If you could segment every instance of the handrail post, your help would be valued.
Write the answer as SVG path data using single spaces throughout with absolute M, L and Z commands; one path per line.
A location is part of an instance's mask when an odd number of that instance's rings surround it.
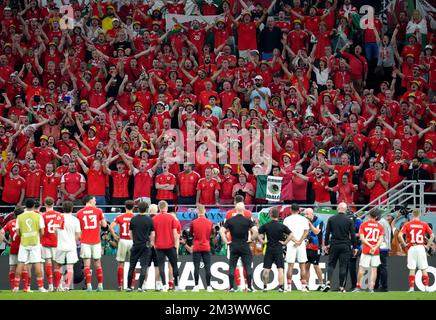
M 413 185 L 413 200 L 414 206 L 416 209 L 416 182 L 414 182 Z
M 424 186 L 425 188 L 425 183 L 420 183 L 420 210 L 421 214 L 424 214 L 424 204 L 425 190 Z

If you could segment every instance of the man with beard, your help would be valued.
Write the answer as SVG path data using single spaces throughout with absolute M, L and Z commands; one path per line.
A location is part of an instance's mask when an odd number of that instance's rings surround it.
M 405 166 L 400 166 L 399 171 L 400 176 L 406 177 L 406 180 L 422 181 L 423 180 L 430 180 L 430 176 L 428 172 L 422 166 L 422 159 L 418 157 L 414 157 L 409 167 L 406 170 Z M 428 199 L 428 194 L 425 198 L 424 203 L 429 203 L 430 199 Z M 406 164 L 406 160 L 403 159 L 401 163 Z M 415 190 L 418 194 L 419 190 L 419 189 Z M 429 186 L 427 182 L 425 187 Z M 408 200 L 412 202 L 412 199 Z
M 30 160 L 29 163 L 29 169 L 24 171 L 23 174 L 24 179 L 25 177 L 26 183 L 26 198 L 30 198 L 35 200 L 40 198 L 40 192 L 42 179 L 43 175 L 43 171 L 42 170 L 38 168 L 36 160 Z
M 72 161 L 68 165 L 68 172 L 62 175 L 60 188 L 65 200 L 69 200 L 73 202 L 74 205 L 81 205 L 81 198 L 83 195 L 83 193 L 86 189 L 86 182 L 85 178 L 81 173 L 77 172 L 77 164 Z
M 389 187 L 391 188 L 395 186 L 399 183 L 405 179 L 399 173 L 400 167 L 403 167 L 403 169 L 407 169 L 408 166 L 402 161 L 403 157 L 403 151 L 400 149 L 396 149 L 395 148 L 393 158 L 394 156 L 394 160 L 390 161 L 388 165 L 387 170 L 389 172 L 390 176 Z
M 390 179 L 390 176 L 388 172 L 384 170 L 384 162 L 382 158 L 378 157 L 375 161 L 374 166 L 374 172 L 370 173 L 368 177 L 368 181 L 367 186 L 371 191 L 369 200 L 370 202 L 377 198 L 383 194 L 387 191 Z M 382 201 L 385 199 L 381 199 Z M 401 170 L 400 173 L 401 176 Z
M 55 175 L 54 170 L 54 164 L 52 163 L 47 163 L 45 167 L 45 175 L 44 173 L 41 179 L 41 188 L 40 203 L 42 203 L 45 198 L 49 197 L 53 198 L 55 203 L 58 202 L 58 201 L 60 178 Z
M 249 89 L 250 91 L 250 108 L 253 108 L 254 104 L 253 99 L 256 97 L 260 97 L 260 108 L 264 110 L 265 111 L 267 111 L 267 107 L 266 102 L 271 96 L 271 92 L 269 88 L 263 86 L 263 77 L 260 75 L 256 75 L 254 79 L 255 84 Z

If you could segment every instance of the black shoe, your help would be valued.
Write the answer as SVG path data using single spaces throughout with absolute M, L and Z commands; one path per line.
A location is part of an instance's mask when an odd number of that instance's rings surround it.
M 379 288 L 374 290 L 377 292 L 388 292 L 390 291 L 386 288 Z

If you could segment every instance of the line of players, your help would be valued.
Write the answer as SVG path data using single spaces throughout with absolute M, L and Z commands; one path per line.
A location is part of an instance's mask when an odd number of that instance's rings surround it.
M 49 286 L 47 291 L 67 291 L 73 279 L 73 266 L 78 260 L 76 241 L 80 240 L 80 255 L 83 259 L 85 280 L 87 290 L 92 292 L 91 277 L 91 260 L 93 261 L 98 283 L 97 291 L 103 291 L 103 271 L 101 263 L 101 250 L 100 229 L 110 231 L 118 242 L 117 258 L 118 266 L 117 272 L 119 289 L 123 289 L 123 276 L 124 262 L 129 260 L 133 243 L 130 222 L 133 217 L 134 201 L 126 201 L 126 212 L 117 217 L 109 227 L 101 209 L 97 208 L 94 197 L 87 195 L 82 199 L 85 207 L 78 211 L 75 217 L 72 213 L 75 206 L 69 201 L 64 201 L 61 214 L 53 209 L 54 201 L 50 198 L 45 199 L 45 213 L 39 214 L 33 199 L 26 200 L 25 209 L 17 208 L 13 211 L 17 217 L 0 230 L 0 241 L 6 241 L 10 245 L 9 270 L 10 287 L 15 292 L 19 291 L 20 281 L 23 280 L 23 291 L 30 292 L 30 274 L 32 265 L 34 265 L 39 292 L 46 292 L 43 283 L 44 270 Z M 278 209 L 273 207 L 270 211 L 271 221 L 257 229 L 252 219 L 251 211 L 245 210 L 242 197 L 238 196 L 235 199 L 235 209 L 229 211 L 220 232 L 222 239 L 228 246 L 230 292 L 235 291 L 235 278 L 243 278 L 234 272 L 239 270 L 238 262 L 242 261 L 247 292 L 252 290 L 252 257 L 249 245 L 251 241 L 258 240 L 265 243 L 263 281 L 266 289 L 272 264 L 276 264 L 279 275 L 279 291 L 284 292 L 291 289 L 291 281 L 294 262 L 300 263 L 302 291 L 308 291 L 308 282 L 310 265 L 314 265 L 319 284 L 318 290 L 324 289 L 322 273 L 318 265 L 322 240 L 322 226 L 310 207 L 304 210 L 304 217 L 300 215 L 300 211 L 297 205 L 291 205 L 291 214 L 280 224 Z M 159 206 L 142 203 L 138 206 L 141 212 L 152 216 L 153 246 L 145 271 L 141 271 L 139 287 L 140 292 L 149 265 L 153 262 L 156 268 L 156 289 L 166 291 L 171 288 L 171 283 L 176 284 L 177 291 L 184 291 L 178 284 L 177 256 L 171 251 L 180 245 L 180 224 L 174 216 L 167 212 L 169 206 L 162 200 Z M 400 243 L 408 249 L 407 264 L 409 271 L 409 292 L 415 289 L 415 269 L 422 270 L 422 282 L 428 292 L 428 283 L 426 246 L 432 243 L 434 235 L 427 223 L 420 221 L 420 210 L 414 210 L 412 220 L 404 225 L 399 235 Z M 363 246 L 359 266 L 357 290 L 359 291 L 365 269 L 370 269 L 371 275 L 369 291 L 373 292 L 377 269 L 380 264 L 379 249 L 383 241 L 383 228 L 377 221 L 378 213 L 375 209 L 360 227 L 359 233 Z M 198 218 L 192 221 L 190 231 L 193 238 L 193 251 L 195 283 L 194 292 L 199 292 L 199 262 L 203 259 L 208 292 L 214 291 L 210 285 L 210 238 L 214 224 L 205 217 L 205 209 L 201 205 L 197 208 Z M 170 280 L 167 286 L 163 266 L 167 256 L 170 261 L 169 272 Z M 129 272 L 128 292 L 133 289 L 136 277 Z M 65 286 L 61 286 L 62 266 L 66 266 Z M 285 287 L 284 266 L 288 262 L 287 287 Z M 115 228 L 119 224 L 119 234 L 115 234 Z M 286 256 L 282 254 L 286 245 Z M 9 234 L 9 241 L 4 237 Z

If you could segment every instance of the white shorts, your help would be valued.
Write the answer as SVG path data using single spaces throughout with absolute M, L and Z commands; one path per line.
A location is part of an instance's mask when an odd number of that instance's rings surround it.
M 362 253 L 360 258 L 359 265 L 360 266 L 363 268 L 368 268 L 370 267 L 375 268 L 379 266 L 381 264 L 380 257 L 379 255 L 372 255 L 364 254 Z
M 16 254 L 10 254 L 9 257 L 9 264 L 10 266 L 15 265 L 19 264 L 18 263 L 18 255 Z
M 82 243 L 81 246 L 80 253 L 80 257 L 84 259 L 101 259 L 101 251 L 102 253 L 101 243 L 95 244 L 86 244 Z
M 78 260 L 77 250 L 63 251 L 57 250 L 55 256 L 55 262 L 61 265 L 68 264 L 75 264 Z
M 20 245 L 19 247 L 18 260 L 19 263 L 26 263 L 24 264 L 33 263 L 41 263 L 42 260 L 41 255 L 41 246 L 39 243 L 38 245 L 25 247 Z
M 428 268 L 428 265 L 426 251 L 424 245 L 414 245 L 416 246 L 411 246 L 407 254 L 407 268 L 410 270 L 416 270 L 414 269 L 424 270 Z
M 294 246 L 292 241 L 287 245 L 286 256 L 286 262 L 289 263 L 293 263 L 297 262 L 299 263 L 303 263 L 307 262 L 307 259 L 306 246 L 304 242 L 300 245 L 297 247 Z
M 54 247 L 48 247 L 42 246 L 42 259 L 54 259 L 56 255 L 56 248 Z
M 130 254 L 133 243 L 133 240 L 121 239 L 120 239 L 117 250 L 116 261 L 121 262 L 126 262 L 130 260 Z

